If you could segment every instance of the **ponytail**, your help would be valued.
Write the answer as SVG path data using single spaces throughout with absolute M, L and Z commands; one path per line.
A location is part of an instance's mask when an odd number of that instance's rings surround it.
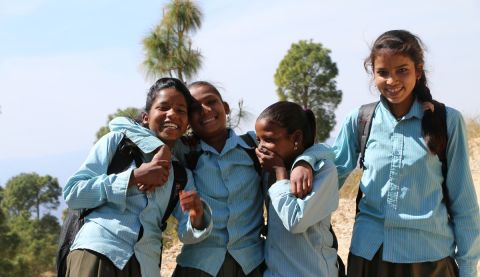
M 425 109 L 422 121 L 422 131 L 423 137 L 428 148 L 433 154 L 439 155 L 444 152 L 446 148 L 447 138 L 445 135 L 447 131 L 441 121 L 441 116 L 435 116 L 435 113 L 440 112 L 433 109 Z M 417 82 L 414 88 L 413 92 L 416 96 L 418 100 L 424 103 L 428 102 L 433 104 L 433 99 L 427 84 L 425 73 L 426 72 L 422 72 L 421 78 Z

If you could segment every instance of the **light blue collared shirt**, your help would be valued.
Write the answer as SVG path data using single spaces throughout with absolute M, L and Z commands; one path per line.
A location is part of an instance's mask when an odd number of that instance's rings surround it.
M 71 209 L 90 208 L 96 208 L 85 218 L 85 223 L 77 235 L 71 249 L 89 249 L 106 256 L 121 270 L 134 253 L 140 265 L 142 276 L 148 277 L 160 275 L 159 265 L 162 233 L 160 228 L 160 224 L 168 202 L 173 182 L 173 167 L 170 168 L 169 178 L 165 185 L 156 188 L 154 192 L 145 193 L 141 192 L 134 186 L 128 186 L 129 179 L 135 164 L 125 171 L 120 173 L 107 175 L 108 166 L 124 134 L 117 132 L 110 132 L 99 140 L 91 150 L 85 162 L 80 168 L 67 182 L 63 190 L 63 195 L 66 203 Z M 192 228 L 188 214 L 183 214 L 178 204 L 173 213 L 179 220 L 178 230 L 180 239 L 186 244 L 193 243 L 203 240 L 212 230 L 211 209 L 204 202 L 205 212 L 205 219 L 208 224 L 207 228 L 203 230 L 196 230 Z M 143 161 L 150 161 L 154 154 L 148 149 L 139 145 L 143 153 Z M 195 190 L 192 174 L 187 169 L 188 182 L 184 190 Z M 138 240 L 140 225 L 144 229 L 142 238 Z
M 338 178 L 335 166 L 332 160 L 321 160 L 313 166 L 314 173 L 313 190 L 303 199 L 296 198 L 290 191 L 290 180 L 280 180 L 274 183 L 268 190 L 270 199 L 269 203 L 268 232 L 265 249 L 265 260 L 268 267 L 263 276 L 307 276 L 338 277 L 338 270 L 336 266 L 337 258 L 337 251 L 332 247 L 333 237 L 329 229 L 330 227 L 331 214 L 338 206 L 339 199 L 338 186 Z M 269 178 L 264 178 L 266 183 Z
M 251 159 L 243 148 L 251 148 L 231 129 L 225 145 L 220 153 L 209 145 L 202 141 L 196 146 L 198 150 L 202 149 L 203 153 L 199 158 L 197 165 L 193 173 L 197 190 L 200 195 L 212 208 L 213 229 L 209 237 L 194 245 L 184 245 L 181 252 L 177 258 L 177 263 L 184 267 L 196 268 L 215 276 L 219 272 L 227 252 L 240 264 L 244 273 L 248 274 L 261 264 L 264 258 L 264 245 L 260 235 L 263 224 L 263 202 L 259 175 L 256 171 Z M 147 142 L 149 148 L 154 149 L 163 144 L 160 140 L 150 134 L 144 128 L 125 118 L 116 118 L 110 122 L 110 130 L 125 131 L 127 136 L 136 144 L 140 140 Z M 190 148 L 178 142 L 174 149 L 175 156 L 184 163 L 184 154 L 189 152 Z
M 448 136 L 447 155 L 448 173 L 446 183 L 449 191 L 450 209 L 453 219 L 452 223 L 448 222 L 446 206 L 443 201 L 441 163 L 437 156 L 430 153 L 422 136 L 421 121 L 423 117 L 423 108 L 420 102 L 415 101 L 410 110 L 404 117 L 397 121 L 388 109 L 388 105 L 382 101 L 377 107 L 365 153 L 365 168 L 360 184 L 364 196 L 359 205 L 360 211 L 356 218 L 350 251 L 355 255 L 371 260 L 383 243 L 383 260 L 396 263 L 409 263 L 439 260 L 448 256 L 454 257 L 459 266 L 461 276 L 476 276 L 476 268 L 480 253 L 480 214 L 469 165 L 467 143 L 463 118 L 457 110 L 447 107 L 447 122 Z M 358 159 L 357 126 L 358 108 L 347 117 L 347 118 L 335 142 L 336 164 L 341 185 L 355 167 Z

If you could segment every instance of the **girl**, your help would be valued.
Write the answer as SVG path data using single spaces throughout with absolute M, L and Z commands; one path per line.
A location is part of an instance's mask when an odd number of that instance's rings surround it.
M 268 224 L 269 232 L 266 240 L 265 253 L 265 260 L 267 268 L 263 276 L 338 276 L 337 264 L 337 251 L 332 247 L 333 239 L 330 229 L 331 214 L 338 206 L 339 199 L 337 174 L 333 160 L 322 160 L 313 165 L 314 175 L 312 191 L 303 199 L 295 197 L 290 191 L 289 173 L 295 159 L 307 148 L 313 145 L 315 136 L 315 117 L 311 110 L 303 110 L 298 104 L 282 101 L 271 105 L 262 112 L 256 121 L 255 128 L 259 145 L 256 151 L 263 168 L 268 174 L 267 183 L 268 195 L 270 199 L 268 207 Z
M 134 143 L 140 148 L 143 162 L 138 168 L 133 164 L 124 172 L 107 175 L 107 168 L 124 134 L 117 132 L 110 132 L 99 140 L 92 149 L 87 159 L 81 167 L 68 181 L 64 188 L 63 193 L 67 205 L 72 209 L 88 208 L 94 210 L 85 217 L 85 223 L 76 236 L 67 259 L 67 276 L 140 276 L 147 277 L 160 275 L 159 267 L 161 243 L 161 233 L 160 224 L 168 202 L 173 183 L 173 175 L 168 172 L 173 170 L 170 165 L 171 156 L 168 149 L 187 129 L 189 111 L 193 102 L 188 90 L 180 80 L 172 78 L 161 78 L 151 87 L 147 97 L 145 112 L 142 117 L 144 126 L 148 126 L 149 131 L 166 144 L 155 154 L 156 148 L 149 148 L 147 144 L 141 141 Z M 188 173 L 188 182 L 184 191 L 180 196 L 181 210 L 178 204 L 174 212 L 179 221 L 179 236 L 187 244 L 203 239 L 211 229 L 205 227 L 209 220 L 209 211 L 204 209 L 198 194 L 194 191 L 192 175 Z M 183 217 L 182 210 L 189 212 Z
M 366 146 L 363 175 L 360 184 L 363 194 L 354 226 L 348 262 L 348 276 L 459 276 L 477 276 L 476 267 L 480 252 L 480 214 L 468 162 L 468 154 L 464 123 L 460 113 L 452 108 L 446 107 L 448 145 L 442 137 L 442 132 L 438 129 L 439 123 L 433 113 L 434 109 L 424 69 L 423 49 L 420 39 L 407 31 L 393 30 L 383 34 L 376 40 L 364 65 L 371 70 L 375 84 L 380 93 L 380 101 L 375 110 L 369 138 Z M 336 164 L 341 184 L 356 166 L 358 157 L 357 128 L 358 110 L 354 110 L 348 117 L 335 142 Z M 444 149 L 446 153 L 448 169 L 446 181 L 448 196 L 442 193 L 443 176 L 438 156 Z M 445 196 L 449 201 L 448 208 L 445 203 Z
M 197 104 L 193 110 L 190 124 L 197 140 L 193 147 L 180 143 L 176 144 L 174 150 L 181 162 L 190 151 L 201 153 L 193 170 L 196 186 L 200 195 L 211 207 L 213 211 L 212 218 L 214 225 L 210 236 L 198 244 L 184 245 L 180 254 L 177 258 L 177 266 L 173 276 L 262 276 L 263 248 L 263 241 L 259 235 L 263 226 L 263 196 L 260 183 L 260 176 L 256 171 L 252 160 L 244 149 L 253 149 L 231 129 L 226 127 L 226 116 L 230 112 L 228 104 L 224 102 L 218 90 L 208 82 L 201 81 L 190 84 L 189 89 Z M 120 131 L 125 131 L 128 137 L 134 139 L 144 137 L 154 139 L 143 128 L 124 118 L 116 118 L 110 124 L 110 129 Z M 301 190 L 296 192 L 303 195 L 303 190 L 308 190 L 311 179 L 311 170 L 298 166 L 292 175 L 295 180 L 291 182 Z M 151 147 L 157 147 L 162 144 L 158 140 Z

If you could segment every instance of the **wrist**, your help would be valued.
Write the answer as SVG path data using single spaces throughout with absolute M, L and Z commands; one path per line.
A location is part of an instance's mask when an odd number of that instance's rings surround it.
M 285 167 L 275 167 L 274 170 L 277 182 L 279 180 L 289 179 L 288 178 L 288 174 Z

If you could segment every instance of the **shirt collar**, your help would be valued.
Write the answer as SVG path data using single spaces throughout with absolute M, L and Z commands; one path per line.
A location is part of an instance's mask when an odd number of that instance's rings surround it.
M 401 117 L 404 119 L 409 119 L 414 117 L 420 119 L 424 118 L 423 117 L 424 111 L 422 103 L 415 97 L 415 99 L 410 109 L 405 116 Z M 387 101 L 382 95 L 380 98 L 381 106 L 385 109 L 391 114 Z
M 236 148 L 238 146 L 250 149 L 251 147 L 246 143 L 245 143 L 241 137 L 237 135 L 233 129 L 228 128 L 227 130 L 228 132 L 228 136 L 224 146 L 221 152 L 222 153 L 226 153 L 232 149 Z M 202 151 L 206 151 L 210 152 L 217 153 L 216 149 L 206 143 L 202 140 L 200 142 L 200 147 Z

